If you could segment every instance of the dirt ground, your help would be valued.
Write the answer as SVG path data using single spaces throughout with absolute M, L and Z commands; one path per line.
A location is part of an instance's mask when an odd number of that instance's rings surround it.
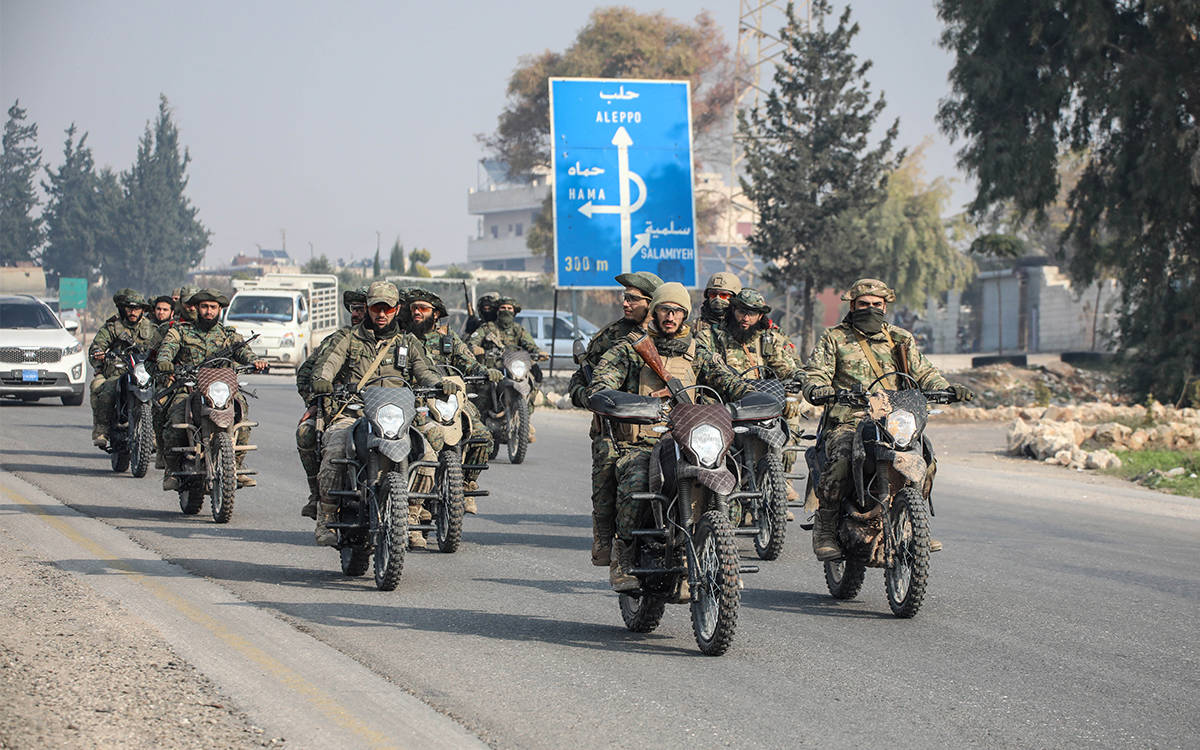
M 0 530 L 0 577 L 5 587 L 5 602 L 0 611 L 0 749 L 21 748 L 252 748 L 285 746 L 282 739 L 270 738 L 227 702 L 211 682 L 176 655 L 155 629 L 97 594 L 80 581 L 23 546 L 5 530 Z

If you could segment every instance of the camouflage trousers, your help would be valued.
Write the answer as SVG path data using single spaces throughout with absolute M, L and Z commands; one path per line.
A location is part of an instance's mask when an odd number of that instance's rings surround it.
M 627 544 L 633 542 L 633 530 L 639 527 L 646 508 L 646 501 L 633 499 L 630 494 L 637 492 L 645 492 L 649 486 L 649 467 L 653 445 L 644 443 L 632 444 L 622 443 L 615 464 L 616 489 L 615 506 L 616 536 Z
M 97 434 L 97 429 L 106 435 L 116 399 L 119 377 L 104 378 L 98 374 L 91 382 L 89 386 L 89 399 L 92 410 L 93 420 L 93 435 Z
M 825 432 L 824 439 L 826 462 L 824 471 L 816 482 L 816 493 L 822 510 L 835 510 L 840 508 L 841 500 L 849 491 L 852 448 L 857 425 L 852 423 L 840 424 Z
M 298 454 L 303 469 L 307 478 L 315 478 L 320 470 L 321 457 L 318 444 L 318 433 L 315 416 L 312 411 L 306 411 L 298 424 L 295 435 Z
M 593 528 L 598 529 L 612 529 L 616 510 L 617 488 L 617 469 L 618 453 L 616 443 L 606 435 L 600 434 L 592 437 L 592 508 Z
M 326 426 L 323 436 L 323 446 L 317 475 L 321 501 L 327 503 L 337 503 L 336 499 L 330 494 L 331 490 L 340 489 L 343 466 L 333 463 L 333 461 L 347 458 L 347 446 L 348 432 L 353 426 L 356 420 L 354 417 L 342 416 Z M 313 436 L 315 441 L 316 430 L 314 424 Z
M 167 474 L 179 470 L 181 462 L 180 452 L 173 449 L 188 446 L 188 437 L 185 429 L 175 428 L 170 425 L 183 423 L 186 418 L 186 403 L 191 394 L 182 391 L 176 393 L 169 402 L 165 410 L 165 421 L 163 431 L 163 454 Z M 250 431 L 249 427 L 237 430 L 234 439 L 235 446 L 249 444 Z M 248 419 L 248 406 L 240 392 L 236 397 L 238 408 L 243 420 Z M 245 451 L 235 452 L 237 467 L 241 467 L 244 461 Z

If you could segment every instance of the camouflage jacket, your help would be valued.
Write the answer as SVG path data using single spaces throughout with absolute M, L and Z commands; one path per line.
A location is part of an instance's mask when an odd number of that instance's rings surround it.
M 311 382 L 313 377 L 312 373 L 318 358 L 333 341 L 344 331 L 349 331 L 351 327 L 346 326 L 326 336 L 309 356 L 296 370 L 296 384 L 297 390 L 302 399 L 307 403 L 312 396 Z
M 232 328 L 217 322 L 205 333 L 193 324 L 177 324 L 169 329 L 158 346 L 157 363 L 161 365 L 168 362 L 185 366 L 196 366 L 212 355 L 224 349 L 244 343 L 244 338 Z M 256 358 L 249 346 L 239 346 L 229 355 L 230 359 L 241 364 L 251 364 Z
M 500 356 L 506 349 L 522 349 L 534 355 L 544 354 L 535 342 L 527 329 L 519 323 L 514 322 L 507 330 L 501 328 L 496 321 L 488 321 L 473 332 L 467 342 L 470 347 L 481 347 L 484 351 L 484 363 L 492 367 L 497 367 L 500 362 Z
M 393 381 L 399 380 L 405 385 L 436 386 L 442 379 L 426 356 L 422 345 L 412 334 L 404 332 L 387 337 L 381 341 L 374 330 L 367 327 L 365 322 L 351 328 L 342 328 L 330 335 L 331 340 L 327 346 L 322 346 L 311 371 L 311 380 L 324 379 L 337 384 L 357 385 L 375 359 L 382 344 L 389 342 L 389 349 L 370 378 L 382 377 L 391 378 L 382 382 L 387 385 L 401 385 Z
M 767 365 L 778 379 L 790 379 L 800 368 L 791 354 L 793 347 L 779 329 L 762 329 L 757 331 L 750 341 L 743 344 L 731 335 L 725 324 L 709 326 L 696 335 L 698 345 L 707 349 L 723 359 L 734 371 L 740 373 L 756 365 Z M 752 379 L 765 377 L 761 370 L 755 370 L 743 376 Z
M 799 376 L 802 382 L 805 398 L 810 397 L 813 389 L 819 386 L 831 386 L 837 389 L 848 389 L 857 384 L 867 387 L 877 376 L 861 347 L 858 337 L 863 335 L 883 372 L 892 372 L 899 369 L 895 354 L 884 333 L 890 334 L 892 341 L 906 352 L 910 374 L 924 390 L 949 388 L 947 381 L 919 350 L 913 334 L 901 328 L 885 324 L 882 333 L 872 335 L 859 334 L 846 321 L 837 326 L 827 329 L 819 340 Z M 857 422 L 856 412 L 851 407 L 838 405 L 830 408 L 829 417 L 832 424 Z M 882 381 L 875 390 L 885 388 Z
M 157 332 L 153 324 L 143 315 L 136 325 L 130 326 L 123 317 L 115 316 L 107 321 L 96 334 L 89 348 L 89 359 L 99 353 L 105 353 L 111 350 L 119 351 L 131 347 L 141 347 L 148 350 L 152 348 L 157 337 Z M 100 374 L 106 378 L 114 377 L 122 370 L 110 361 L 105 361 L 99 368 Z
M 435 326 L 422 337 L 413 336 L 420 342 L 425 355 L 434 365 L 448 364 L 460 371 L 463 375 L 474 376 L 485 376 L 488 369 L 477 361 L 467 344 L 455 333 L 446 326 Z M 449 337 L 451 354 L 447 355 L 442 352 L 443 337 Z
M 584 392 L 589 384 L 589 370 L 593 372 L 604 354 L 611 349 L 639 325 L 622 317 L 622 318 L 609 324 L 595 333 L 589 341 L 584 358 L 584 362 L 571 377 L 568 388 L 568 392 L 573 403 L 578 407 L 586 408 L 586 399 Z

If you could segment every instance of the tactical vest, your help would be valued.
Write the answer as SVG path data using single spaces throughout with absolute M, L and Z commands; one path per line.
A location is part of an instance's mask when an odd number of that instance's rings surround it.
M 696 343 L 693 337 L 687 351 L 680 355 L 662 358 L 667 373 L 680 381 L 683 386 L 691 386 L 697 384 L 693 366 L 696 356 Z M 652 425 L 640 425 L 624 423 L 616 423 L 612 425 L 614 439 L 620 442 L 637 442 L 642 436 L 658 438 L 663 432 L 654 428 L 666 428 L 666 420 Z M 666 383 L 647 365 L 643 363 L 638 376 L 638 395 L 648 396 L 666 388 Z

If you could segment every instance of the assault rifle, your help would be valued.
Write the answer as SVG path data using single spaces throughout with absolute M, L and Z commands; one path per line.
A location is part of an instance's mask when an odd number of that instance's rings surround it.
M 670 396 L 678 402 L 692 403 L 692 399 L 679 379 L 671 375 L 668 371 L 652 340 L 646 330 L 636 329 L 628 335 L 634 349 L 645 363 L 666 384 L 666 388 L 655 392 L 649 395 L 659 397 Z M 637 333 L 637 338 L 631 338 Z

